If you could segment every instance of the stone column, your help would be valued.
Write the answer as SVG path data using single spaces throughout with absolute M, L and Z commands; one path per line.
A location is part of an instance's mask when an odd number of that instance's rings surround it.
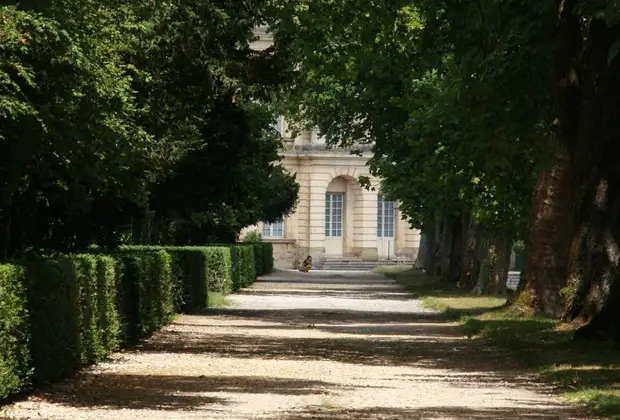
M 362 209 L 359 215 L 359 219 L 362 225 L 358 227 L 361 231 L 358 235 L 359 240 L 360 254 L 361 259 L 373 261 L 378 259 L 377 242 L 377 195 L 376 191 L 369 191 L 363 188 L 361 196 L 361 201 L 357 207 Z
M 325 250 L 325 196 L 327 188 L 327 180 L 322 177 L 310 177 L 310 191 L 309 220 L 308 224 L 309 228 L 309 253 L 315 261 L 319 261 L 324 258 Z

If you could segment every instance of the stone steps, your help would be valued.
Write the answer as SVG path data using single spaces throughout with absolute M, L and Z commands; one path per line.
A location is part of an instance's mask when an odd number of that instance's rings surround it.
M 364 261 L 360 259 L 352 258 L 328 258 L 315 266 L 314 269 L 321 270 L 328 270 L 343 271 L 347 270 L 360 271 L 370 271 L 375 268 L 381 266 L 394 266 L 398 265 L 411 266 L 413 265 L 413 260 L 407 259 L 400 261 L 394 259 L 388 260 L 368 261 Z

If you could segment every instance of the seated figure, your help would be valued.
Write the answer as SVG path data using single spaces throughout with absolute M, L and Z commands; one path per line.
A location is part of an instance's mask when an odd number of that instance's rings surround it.
M 312 257 L 310 256 L 308 256 L 301 265 L 300 270 L 300 271 L 305 272 L 307 273 L 312 267 Z

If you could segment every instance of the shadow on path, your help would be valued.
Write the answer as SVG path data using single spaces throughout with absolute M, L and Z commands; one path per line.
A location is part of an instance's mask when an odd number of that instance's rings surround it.
M 486 408 L 444 407 L 426 407 L 414 409 L 407 408 L 375 407 L 355 410 L 339 409 L 340 408 L 331 409 L 319 407 L 310 407 L 304 410 L 292 412 L 278 418 L 278 420 L 307 420 L 312 419 L 335 420 L 369 419 L 398 420 L 468 419 L 472 420 L 481 419 L 511 420 L 522 419 L 562 419 L 573 418 L 574 412 L 570 409 L 560 409 L 556 406 L 541 407 L 537 401 L 537 406 L 521 408 Z

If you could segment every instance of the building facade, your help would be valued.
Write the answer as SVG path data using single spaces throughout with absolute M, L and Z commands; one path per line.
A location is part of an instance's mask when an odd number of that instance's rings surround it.
M 304 131 L 293 138 L 284 119 L 280 118 L 276 125 L 284 140 L 284 147 L 281 154 L 283 166 L 295 175 L 300 186 L 299 201 L 294 213 L 274 224 L 263 223 L 245 229 L 242 236 L 250 230 L 259 230 L 264 240 L 274 244 L 274 258 L 277 266 L 283 268 L 294 268 L 310 254 L 315 262 L 327 259 L 352 258 L 371 261 L 401 257 L 412 259 L 416 257 L 420 241 L 420 231 L 411 229 L 406 221 L 402 220 L 398 204 L 385 199 L 380 191 L 380 180 L 370 175 L 367 163 L 372 154 L 369 147 L 361 150 L 361 154 L 353 154 L 350 149 L 329 148 L 317 129 Z M 264 49 L 272 43 L 268 33 L 261 29 L 256 31 L 260 38 L 253 48 Z M 358 181 L 361 176 L 369 177 L 375 190 L 369 190 L 362 187 Z
M 281 118 L 277 124 L 285 140 L 281 155 L 283 166 L 295 175 L 300 187 L 298 204 L 293 214 L 276 223 L 264 223 L 245 229 L 244 234 L 249 230 L 259 230 L 264 240 L 274 244 L 274 256 L 277 266 L 284 268 L 294 267 L 309 254 L 315 262 L 326 259 L 353 258 L 370 261 L 402 257 L 412 260 L 416 257 L 420 241 L 419 231 L 412 229 L 402 217 L 398 204 L 384 198 L 380 190 L 380 180 L 370 175 L 367 163 L 372 154 L 368 148 L 359 155 L 351 153 L 350 149 L 328 148 L 316 129 L 305 131 L 295 138 L 287 138 L 286 122 Z M 361 176 L 370 177 L 374 191 L 362 187 L 358 181 Z

